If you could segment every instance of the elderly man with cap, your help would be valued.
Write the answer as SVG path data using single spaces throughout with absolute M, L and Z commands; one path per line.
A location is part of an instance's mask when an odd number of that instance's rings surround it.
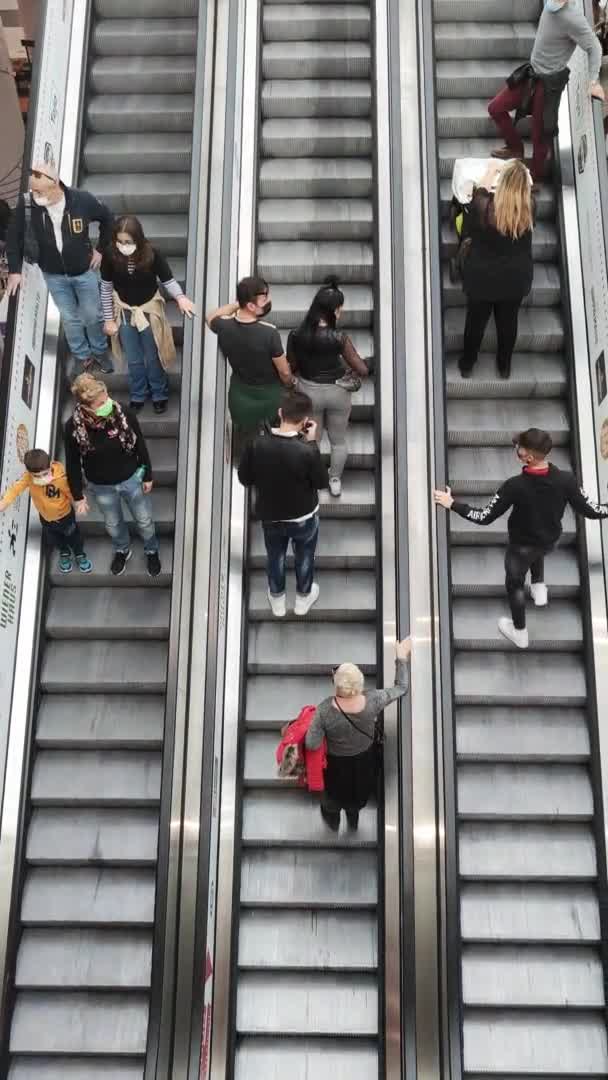
M 113 370 L 107 351 L 107 340 L 102 330 L 103 320 L 97 271 L 104 251 L 111 241 L 112 217 L 110 210 L 93 195 L 82 190 L 65 186 L 59 179 L 56 169 L 51 164 L 45 163 L 32 168 L 29 181 L 29 192 L 20 196 L 9 226 L 7 238 L 8 290 L 9 297 L 18 291 L 23 259 L 38 264 L 63 321 L 65 334 L 71 353 L 82 370 L 97 366 L 106 373 Z M 88 227 L 93 220 L 99 223 L 99 238 L 96 252 L 92 248 Z

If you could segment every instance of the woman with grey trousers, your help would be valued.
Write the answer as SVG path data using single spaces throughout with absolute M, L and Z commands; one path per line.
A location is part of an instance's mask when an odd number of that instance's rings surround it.
M 317 424 L 317 439 L 319 443 L 326 426 L 331 449 L 329 472 L 329 490 L 337 498 L 341 493 L 341 479 L 347 458 L 346 434 L 351 410 L 351 389 L 357 389 L 360 384 L 356 376 L 362 377 L 368 374 L 368 368 L 347 335 L 339 332 L 336 327 L 344 305 L 344 296 L 335 278 L 329 278 L 316 294 L 308 312 L 300 327 L 288 335 L 287 356 L 301 389 L 312 399 L 313 417 Z

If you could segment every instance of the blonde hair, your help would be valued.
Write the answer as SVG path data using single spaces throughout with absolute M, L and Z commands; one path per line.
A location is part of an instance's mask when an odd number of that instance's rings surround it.
M 505 165 L 499 176 L 494 199 L 494 212 L 497 232 L 514 240 L 518 239 L 533 228 L 533 213 L 530 175 L 527 168 L 521 160 L 515 160 Z
M 342 697 L 353 697 L 358 695 L 362 692 L 364 684 L 364 676 L 360 669 L 355 665 L 351 663 L 342 663 L 336 670 L 333 675 L 334 686 L 337 696 Z
M 77 399 L 81 403 L 86 405 L 98 398 L 100 394 L 107 391 L 106 384 L 101 380 L 96 378 L 92 375 L 84 373 L 76 378 L 71 386 L 71 392 Z

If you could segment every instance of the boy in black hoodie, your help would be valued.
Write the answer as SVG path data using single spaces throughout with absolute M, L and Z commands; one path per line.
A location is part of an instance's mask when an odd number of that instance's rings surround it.
M 508 479 L 485 507 L 476 507 L 454 500 L 449 487 L 444 491 L 434 491 L 434 499 L 436 503 L 479 525 L 489 525 L 512 507 L 508 523 L 509 541 L 505 555 L 506 589 L 513 619 L 501 618 L 498 625 L 501 633 L 519 648 L 527 648 L 529 644 L 525 613 L 525 578 L 529 569 L 531 574 L 531 592 L 536 607 L 548 604 L 548 594 L 544 579 L 544 558 L 554 547 L 561 536 L 563 515 L 568 502 L 575 512 L 591 519 L 608 518 L 608 505 L 595 503 L 578 485 L 572 473 L 560 470 L 546 460 L 553 446 L 551 436 L 541 429 L 531 428 L 517 435 L 513 442 L 519 459 L 523 466 L 521 473 Z

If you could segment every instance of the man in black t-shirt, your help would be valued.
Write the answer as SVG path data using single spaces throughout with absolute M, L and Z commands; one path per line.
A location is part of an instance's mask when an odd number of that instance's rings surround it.
M 578 485 L 572 473 L 560 470 L 546 460 L 553 446 L 551 436 L 541 429 L 531 428 L 517 436 L 513 441 L 518 458 L 523 466 L 521 473 L 508 479 L 485 507 L 475 507 L 454 500 L 450 489 L 434 492 L 434 502 L 476 524 L 486 526 L 512 508 L 508 523 L 509 540 L 505 556 L 506 588 L 513 619 L 501 618 L 498 623 L 500 632 L 519 648 L 528 648 L 528 635 L 525 612 L 525 580 L 528 569 L 531 574 L 531 593 L 535 606 L 542 607 L 548 603 L 548 592 L 544 580 L 544 556 L 551 551 L 561 536 L 563 515 L 568 503 L 576 513 L 590 519 L 608 518 L 608 505 L 594 502 Z
M 229 407 L 234 426 L 246 435 L 255 434 L 263 422 L 275 420 L 282 389 L 295 387 L 295 380 L 288 363 L 278 329 L 265 319 L 272 307 L 268 283 L 262 277 L 252 276 L 241 280 L 237 287 L 237 303 L 225 305 L 207 315 L 206 323 L 217 336 L 220 348 L 232 368 L 232 375 L 229 396 Z

